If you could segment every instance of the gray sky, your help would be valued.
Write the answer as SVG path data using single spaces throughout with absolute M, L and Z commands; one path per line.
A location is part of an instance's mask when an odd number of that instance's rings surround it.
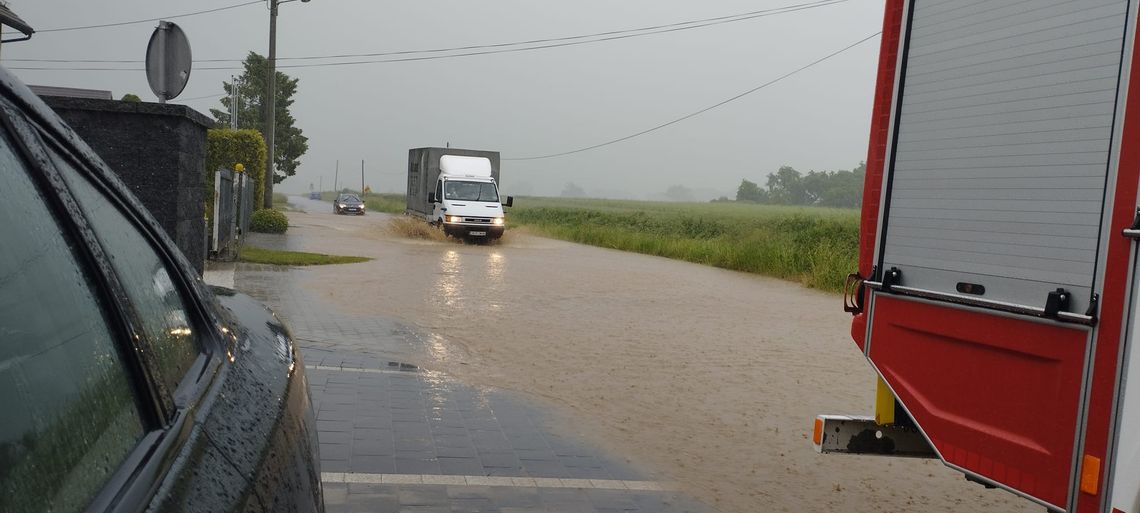
M 341 160 L 341 185 L 359 185 L 360 159 L 366 160 L 367 182 L 375 191 L 403 191 L 408 148 L 441 145 L 501 151 L 504 159 L 555 153 L 588 146 L 641 131 L 716 103 L 785 74 L 880 30 L 882 0 L 849 0 L 839 4 L 710 27 L 577 46 L 428 61 L 281 69 L 300 81 L 293 112 L 311 145 L 296 175 L 278 186 L 283 191 L 306 191 L 322 179 L 330 190 L 335 160 Z M 865 158 L 878 45 L 878 37 L 837 57 L 728 105 L 650 134 L 599 149 L 547 160 L 503 161 L 503 193 L 559 194 L 566 182 L 575 182 L 593 196 L 651 198 L 674 184 L 732 196 L 742 177 L 759 181 L 784 163 L 800 170 L 849 169 Z M 316 0 L 282 4 L 278 21 L 278 58 L 440 48 L 569 36 L 709 18 L 804 3 L 813 0 L 715 1 L 650 0 L 547 2 L 528 0 L 419 0 L 412 2 L 381 2 L 374 0 Z M 3 45 L 0 63 L 8 67 L 138 67 L 142 64 L 66 64 L 16 61 L 20 59 L 142 59 L 154 22 L 108 28 L 38 33 L 31 41 Z M 244 3 L 250 0 L 114 0 L 107 2 L 68 0 L 11 0 L 8 5 L 37 30 L 161 17 Z M 197 62 L 196 67 L 236 66 L 248 50 L 268 53 L 268 11 L 264 3 L 173 20 L 189 35 L 195 59 L 235 59 L 226 63 Z M 117 97 L 130 91 L 155 102 L 142 71 L 63 71 L 13 70 L 25 83 L 107 89 Z M 195 69 L 186 89 L 177 100 L 207 114 L 218 102 L 221 87 L 234 71 Z M 278 66 L 328 61 L 280 61 Z

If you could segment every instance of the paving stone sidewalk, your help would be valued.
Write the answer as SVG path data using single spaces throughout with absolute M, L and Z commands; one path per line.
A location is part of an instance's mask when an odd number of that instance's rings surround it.
M 715 510 L 671 489 L 672 485 L 658 481 L 580 440 L 550 432 L 550 418 L 540 406 L 517 394 L 468 386 L 437 372 L 418 368 L 408 361 L 429 361 L 422 335 L 413 328 L 379 317 L 346 315 L 296 285 L 299 270 L 238 263 L 234 279 L 236 288 L 267 303 L 283 317 L 301 346 L 316 410 L 326 505 L 328 513 L 383 512 L 709 512 Z

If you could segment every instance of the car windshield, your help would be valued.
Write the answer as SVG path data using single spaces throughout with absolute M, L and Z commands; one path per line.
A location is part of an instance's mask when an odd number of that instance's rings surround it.
M 359 198 L 353 195 L 345 195 L 340 198 L 339 202 L 360 202 Z
M 444 187 L 444 199 L 453 200 L 479 201 L 488 202 L 498 202 L 499 199 L 496 188 L 494 183 L 489 182 L 447 181 Z

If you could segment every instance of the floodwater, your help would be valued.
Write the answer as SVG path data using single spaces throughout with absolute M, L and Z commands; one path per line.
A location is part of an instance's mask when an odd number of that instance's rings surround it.
M 333 216 L 327 203 L 295 200 L 311 213 L 290 213 L 290 244 L 294 249 L 375 257 L 368 263 L 306 270 L 303 284 L 350 312 L 396 318 L 430 332 L 428 361 L 412 362 L 471 384 L 509 389 L 533 395 L 563 421 L 556 427 L 586 437 L 709 504 L 728 512 L 779 511 L 1037 511 L 1041 508 L 1001 490 L 985 490 L 935 461 L 815 454 L 808 439 L 816 413 L 869 414 L 873 405 L 874 373 L 849 338 L 850 317 L 842 311 L 840 296 L 806 289 L 794 283 L 659 258 L 567 243 L 510 231 L 504 244 L 481 245 L 411 240 L 392 235 L 385 228 L 387 216 L 375 214 L 357 218 Z

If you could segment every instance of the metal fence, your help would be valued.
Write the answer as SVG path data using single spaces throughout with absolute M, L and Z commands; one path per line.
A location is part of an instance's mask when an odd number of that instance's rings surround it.
M 249 226 L 252 212 L 256 206 L 253 201 L 254 189 L 252 181 L 243 173 L 236 173 L 232 170 L 222 168 L 215 171 L 214 190 L 214 203 L 210 231 L 210 257 L 216 260 L 235 260 Z
M 237 221 L 237 235 L 239 240 L 239 244 L 244 241 L 244 237 L 249 228 L 252 214 L 257 206 L 254 200 L 254 186 L 248 175 L 240 172 L 239 177 L 240 190 L 237 203 L 238 211 L 235 217 Z

